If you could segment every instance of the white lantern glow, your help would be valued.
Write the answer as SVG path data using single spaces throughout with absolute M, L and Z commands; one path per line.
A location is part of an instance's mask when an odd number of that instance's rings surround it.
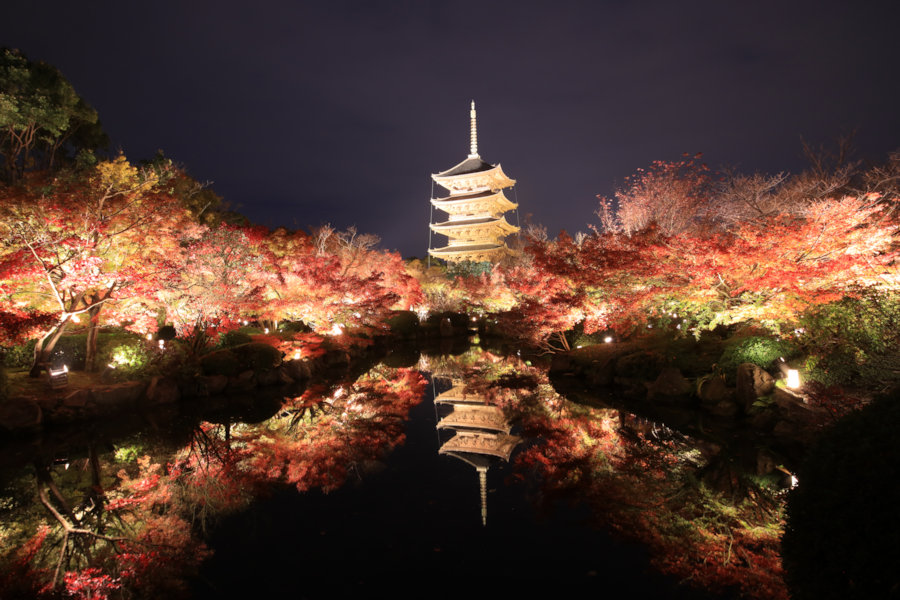
M 787 374 L 786 386 L 792 389 L 796 389 L 800 387 L 800 379 L 798 370 L 794 369 L 788 369 Z

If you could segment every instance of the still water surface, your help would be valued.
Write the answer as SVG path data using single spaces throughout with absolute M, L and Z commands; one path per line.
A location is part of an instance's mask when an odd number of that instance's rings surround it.
M 192 598 L 259 597 L 320 598 L 385 593 L 395 597 L 441 597 L 502 592 L 534 598 L 538 591 L 571 591 L 612 598 L 714 598 L 708 594 L 689 590 L 652 570 L 645 547 L 604 531 L 596 503 L 588 507 L 573 477 L 587 478 L 597 468 L 576 457 L 581 443 L 559 437 L 573 423 L 605 420 L 606 428 L 587 429 L 615 445 L 614 422 L 625 417 L 616 410 L 589 413 L 555 393 L 543 373 L 513 357 L 501 357 L 473 349 L 460 356 L 424 356 L 417 366 L 426 379 L 424 387 L 415 370 L 378 367 L 357 379 L 310 390 L 298 397 L 260 403 L 236 417 L 226 411 L 199 423 L 163 427 L 119 439 L 98 437 L 92 443 L 102 448 L 94 454 L 107 486 L 129 460 L 121 449 L 156 450 L 152 463 L 185 465 L 187 498 L 201 499 L 206 507 L 224 506 L 204 521 L 199 506 L 180 506 L 182 514 L 191 513 L 194 532 L 205 524 L 204 540 L 213 553 L 188 580 L 183 593 Z M 69 461 L 88 473 L 90 458 L 50 458 L 45 450 L 33 464 L 43 461 L 61 489 L 82 490 L 87 475 L 73 481 Z M 42 511 L 21 501 L 31 475 L 20 473 L 4 484 L 7 508 L 18 503 L 32 524 Z M 215 500 L 211 491 L 229 488 L 244 501 Z M 65 568 L 78 568 L 85 559 L 74 551 Z M 171 431 L 165 444 L 150 442 L 164 430 Z M 416 378 L 415 395 L 400 388 Z M 19 518 L 9 509 L 3 519 Z M 134 478 L 137 467 L 125 465 Z
M 408 414 L 405 443 L 394 449 L 377 468 L 352 475 L 347 484 L 332 492 L 283 490 L 224 523 L 210 540 L 215 556 L 205 564 L 195 588 L 196 597 L 216 598 L 225 590 L 300 598 L 347 597 L 382 591 L 396 597 L 459 597 L 459 593 L 510 592 L 533 598 L 539 590 L 574 591 L 615 598 L 708 598 L 712 596 L 677 587 L 672 579 L 654 573 L 642 546 L 615 539 L 594 525 L 591 510 L 573 495 L 547 499 L 538 481 L 514 466 L 517 452 L 541 441 L 522 436 L 509 461 L 465 453 L 441 455 L 439 448 L 465 428 L 436 428 L 441 419 L 461 407 L 433 401 L 461 385 L 479 387 L 472 374 L 485 374 L 483 356 L 471 353 L 463 358 L 447 357 L 429 376 L 425 396 Z M 483 507 L 479 474 L 471 462 L 489 465 L 486 476 L 486 499 Z M 469 399 L 481 402 L 485 395 L 469 392 Z M 515 423 L 510 433 L 522 434 Z

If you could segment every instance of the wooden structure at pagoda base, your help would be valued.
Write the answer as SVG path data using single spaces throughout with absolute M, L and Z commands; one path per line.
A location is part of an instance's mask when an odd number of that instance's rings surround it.
M 504 173 L 500 164 L 493 165 L 482 160 L 477 151 L 477 131 L 475 106 L 472 100 L 470 112 L 471 131 L 470 152 L 466 159 L 452 168 L 431 176 L 434 182 L 449 191 L 449 196 L 430 199 L 432 206 L 448 215 L 446 220 L 430 224 L 431 232 L 448 237 L 447 246 L 429 249 L 429 255 L 451 262 L 471 261 L 476 262 L 497 262 L 511 252 L 505 241 L 506 236 L 519 232 L 519 227 L 509 223 L 504 216 L 506 212 L 516 209 L 518 205 L 505 197 L 504 190 L 514 187 L 515 182 Z
M 510 435 L 511 427 L 500 408 L 489 403 L 488 399 L 483 395 L 466 391 L 466 386 L 461 379 L 452 379 L 452 388 L 435 397 L 435 407 L 450 406 L 452 410 L 439 419 L 437 425 L 438 431 L 452 431 L 454 435 L 442 443 L 439 449 L 439 454 L 454 457 L 474 467 L 478 475 L 481 501 L 482 524 L 486 526 L 487 516 L 487 472 L 492 464 L 498 459 L 508 462 L 512 453 L 521 440 L 518 436 Z

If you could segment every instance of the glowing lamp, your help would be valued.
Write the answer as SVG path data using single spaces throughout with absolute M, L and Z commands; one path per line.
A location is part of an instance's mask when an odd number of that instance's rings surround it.
M 611 336 L 607 336 L 604 338 L 604 342 L 606 343 L 610 343 L 614 340 L 613 339 Z
M 302 358 L 302 350 L 298 349 L 294 351 L 292 358 L 294 360 L 298 360 Z
M 151 333 L 147 333 L 146 335 L 146 339 L 149 341 L 151 341 L 153 338 L 153 334 Z
M 269 332 L 269 328 L 265 328 L 264 331 L 265 334 L 268 334 Z
M 165 340 L 159 340 L 158 343 L 159 348 L 162 350 L 166 349 L 165 348 Z
M 67 387 L 68 382 L 68 369 L 67 365 L 64 365 L 60 368 L 48 368 L 49 380 L 51 388 L 55 389 Z
M 330 331 L 331 335 L 340 335 L 344 332 L 342 326 L 336 323 L 337 324 L 334 324 Z
M 798 370 L 794 369 L 787 369 L 787 376 L 786 385 L 788 388 L 795 389 L 799 388 L 801 384 Z

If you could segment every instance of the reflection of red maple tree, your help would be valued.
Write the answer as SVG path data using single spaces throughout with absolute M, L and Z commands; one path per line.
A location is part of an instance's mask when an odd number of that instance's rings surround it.
M 496 377 L 484 387 L 493 401 L 521 426 L 521 436 L 534 441 L 515 456 L 515 478 L 530 479 L 537 475 L 544 494 L 573 494 L 593 507 L 596 518 L 630 539 L 637 539 L 649 547 L 653 562 L 660 570 L 700 588 L 716 591 L 738 589 L 746 598 L 786 598 L 779 552 L 779 540 L 782 523 L 780 502 L 763 490 L 751 491 L 749 498 L 732 502 L 696 483 L 699 470 L 704 466 L 690 439 L 618 410 L 591 408 L 574 404 L 555 393 L 540 370 L 509 358 L 491 369 L 516 373 L 515 377 Z
M 20 549 L 0 554 L 0 587 L 26 597 L 52 597 L 61 591 L 68 597 L 87 599 L 115 598 L 126 592 L 137 597 L 169 597 L 181 595 L 184 578 L 208 553 L 196 534 L 215 518 L 246 506 L 274 483 L 287 483 L 302 491 L 318 487 L 326 491 L 338 488 L 359 464 L 378 459 L 403 441 L 408 410 L 422 399 L 425 380 L 416 370 L 378 367 L 351 383 L 334 388 L 314 387 L 298 398 L 287 399 L 278 415 L 260 426 L 203 424 L 195 431 L 190 445 L 165 467 L 144 456 L 133 469 L 119 471 L 116 485 L 106 490 L 93 485 L 94 506 L 80 515 L 68 507 L 49 473 L 40 480 L 41 499 L 55 519 L 57 527 L 41 526 Z M 99 460 L 92 459 L 90 467 L 98 469 L 95 480 L 100 481 Z

